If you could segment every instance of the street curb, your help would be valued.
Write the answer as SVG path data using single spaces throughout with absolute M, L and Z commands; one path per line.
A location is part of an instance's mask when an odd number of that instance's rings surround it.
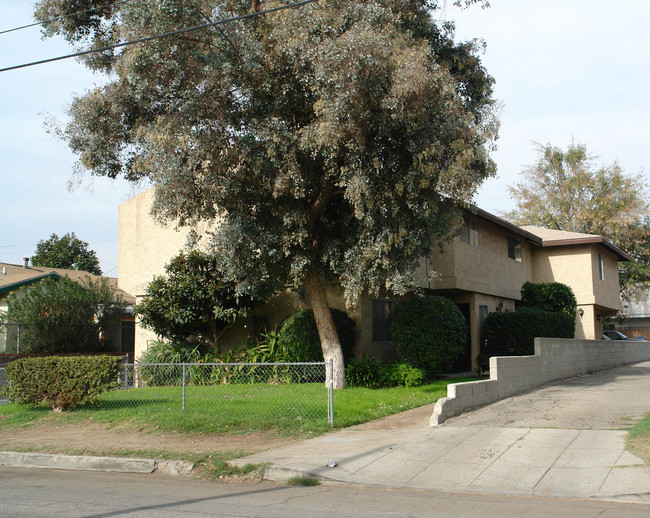
M 126 473 L 152 473 L 156 468 L 156 460 L 147 459 L 78 456 L 57 454 L 27 453 L 0 451 L 0 466 L 58 469 L 85 471 L 106 471 Z

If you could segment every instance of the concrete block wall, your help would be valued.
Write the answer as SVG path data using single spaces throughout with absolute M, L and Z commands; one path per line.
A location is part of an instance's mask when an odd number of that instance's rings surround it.
M 546 338 L 535 338 L 535 356 L 490 357 L 490 379 L 448 385 L 448 396 L 437 401 L 430 422 L 431 426 L 438 425 L 448 418 L 478 407 L 506 398 L 552 381 L 616 367 L 621 365 L 650 360 L 650 341 L 621 341 L 581 340 Z

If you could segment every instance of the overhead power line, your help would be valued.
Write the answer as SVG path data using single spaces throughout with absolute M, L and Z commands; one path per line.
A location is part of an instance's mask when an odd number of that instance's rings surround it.
M 41 25 L 71 17 L 74 17 L 88 12 L 95 11 L 99 11 L 105 9 L 131 1 L 132 0 L 123 0 L 110 4 L 99 6 L 65 15 L 61 15 L 57 17 L 51 18 L 40 22 L 36 22 L 29 24 L 9 29 L 1 30 L 0 35 L 24 29 L 39 25 Z
M 48 63 L 95 53 L 100 53 L 105 51 L 140 43 L 162 38 L 200 30 L 236 21 L 238 21 L 287 9 L 300 7 L 304 5 L 320 1 L 318 0 L 303 0 L 303 1 L 243 15 L 220 20 L 202 25 L 185 28 L 170 32 L 138 39 L 123 42 L 95 49 L 88 50 L 46 59 L 12 66 L 0 69 L 0 73 L 9 71 Z

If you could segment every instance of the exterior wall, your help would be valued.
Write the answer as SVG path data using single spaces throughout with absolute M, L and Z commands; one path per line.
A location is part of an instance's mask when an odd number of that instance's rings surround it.
M 119 205 L 119 288 L 134 296 L 137 303 L 141 301 L 148 283 L 153 279 L 154 275 L 164 275 L 165 265 L 185 247 L 189 233 L 189 228 L 176 229 L 173 224 L 164 225 L 150 215 L 153 199 L 154 189 L 150 189 Z M 135 355 L 136 359 L 146 350 L 150 342 L 157 339 L 155 334 L 141 327 L 136 320 L 135 339 Z
M 615 315 L 621 308 L 617 257 L 599 244 L 585 244 L 559 247 L 548 247 L 536 249 L 533 255 L 532 268 L 533 275 L 532 282 L 559 282 L 569 285 L 575 294 L 578 305 L 578 314 L 576 318 L 576 339 L 599 339 L 603 331 L 602 317 Z M 604 281 L 599 278 L 599 255 L 603 257 L 604 273 Z M 583 315 L 578 315 L 582 309 Z
M 514 310 L 523 282 L 562 282 L 572 287 L 583 313 L 582 317 L 576 316 L 576 339 L 591 339 L 600 337 L 602 330 L 601 316 L 613 314 L 619 309 L 617 257 L 600 245 L 593 244 L 547 247 L 538 247 L 511 231 L 491 221 L 470 215 L 478 224 L 478 238 L 466 243 L 456 236 L 442 251 L 422 260 L 416 277 L 427 293 L 444 295 L 459 304 L 469 304 L 472 363 L 480 352 L 481 306 L 487 306 L 489 312 Z M 147 285 L 155 275 L 164 275 L 164 267 L 186 244 L 188 231 L 159 223 L 150 215 L 153 193 L 152 189 L 120 205 L 119 244 L 120 288 L 141 300 Z M 356 308 L 345 308 L 341 288 L 334 285 L 327 287 L 328 299 L 332 307 L 344 310 L 356 321 L 358 337 L 356 356 L 372 355 L 382 359 L 393 359 L 397 355 L 394 342 L 374 342 L 372 334 L 372 299 L 385 297 L 363 296 Z M 252 315 L 227 331 L 222 338 L 224 347 L 233 347 L 264 325 L 273 328 L 291 313 L 309 304 L 294 293 L 287 292 L 272 299 Z M 135 358 L 157 337 L 136 325 Z M 521 241 L 521 260 L 508 258 L 508 237 Z M 604 257 L 605 281 L 599 279 L 599 253 Z M 199 234 L 208 229 L 198 229 Z
M 528 242 L 488 221 L 479 220 L 477 245 L 464 242 L 457 237 L 440 253 L 434 254 L 428 261 L 428 270 L 438 273 L 435 279 L 429 282 L 426 287 L 436 290 L 456 289 L 500 297 L 511 300 L 519 300 L 521 287 L 530 277 L 531 250 Z M 522 260 L 515 260 L 508 257 L 508 236 L 522 241 Z
M 633 341 L 574 340 L 547 338 L 535 338 L 535 356 L 490 357 L 490 380 L 452 384 L 448 386 L 448 396 L 437 401 L 430 422 L 431 427 L 439 424 L 448 418 L 474 408 L 500 400 L 555 380 L 584 374 L 650 359 L 650 342 Z

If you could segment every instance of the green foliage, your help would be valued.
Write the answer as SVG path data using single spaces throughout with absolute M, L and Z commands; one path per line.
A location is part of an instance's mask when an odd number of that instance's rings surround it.
M 390 291 L 404 293 L 413 288 L 419 257 L 426 256 L 453 231 L 459 219 L 454 203 L 471 199 L 478 185 L 496 171 L 489 154 L 498 129 L 492 95 L 493 81 L 480 63 L 478 43 L 455 43 L 450 26 L 437 24 L 431 11 L 439 7 L 433 2 L 318 2 L 210 30 L 151 40 L 145 44 L 81 58 L 91 69 L 111 72 L 109 81 L 71 102 L 69 124 L 58 132 L 80 158 L 80 167 L 94 175 L 137 181 L 144 178 L 156 185 L 154 211 L 159 217 L 184 225 L 221 220 L 213 235 L 214 250 L 223 261 L 225 276 L 244 288 L 270 279 L 282 285 L 302 286 L 309 271 L 317 277 L 313 287 L 336 275 L 350 303 L 366 292 Z M 46 35 L 61 34 L 71 42 L 102 46 L 109 40 L 132 34 L 142 37 L 203 24 L 209 19 L 248 14 L 260 5 L 236 0 L 198 0 L 190 10 L 184 0 L 157 2 L 124 2 L 92 15 L 45 23 Z M 34 15 L 43 22 L 53 11 L 66 8 L 61 0 L 41 0 Z M 324 347 L 338 361 L 336 373 L 344 372 L 339 345 L 333 337 Z
M 194 363 L 205 360 L 205 356 L 200 351 L 198 346 L 190 347 L 173 343 L 161 341 L 155 341 L 150 344 L 137 360 L 140 363 L 149 363 L 153 364 L 158 363 Z
M 165 267 L 166 272 L 165 276 L 155 276 L 146 288 L 144 300 L 136 306 L 136 312 L 142 325 L 152 330 L 161 338 L 188 347 L 191 351 L 197 344 L 203 353 L 213 348 L 218 350 L 220 336 L 237 318 L 245 316 L 254 304 L 251 295 L 237 295 L 235 283 L 226 280 L 218 264 L 218 259 L 215 255 L 193 250 L 187 253 L 182 252 Z
M 365 357 L 360 360 L 353 360 L 349 362 L 346 368 L 346 385 L 352 387 L 380 388 L 401 386 L 406 387 L 418 386 L 423 384 L 426 377 L 425 371 L 414 367 L 404 362 L 394 362 L 384 363 L 375 358 L 369 357 Z
M 346 366 L 345 379 L 346 386 L 351 387 L 358 387 L 377 388 L 382 386 L 382 365 L 381 361 L 373 357 L 365 357 L 359 360 L 352 360 L 348 362 Z
M 31 257 L 31 262 L 35 266 L 80 270 L 97 275 L 103 274 L 99 265 L 99 261 L 94 251 L 88 249 L 88 243 L 77 238 L 74 232 L 66 234 L 61 238 L 54 232 L 49 239 L 39 241 L 36 248 L 35 255 Z
M 177 367 L 177 364 L 188 363 L 196 363 L 210 361 L 214 359 L 201 353 L 199 349 L 198 345 L 190 346 L 161 341 L 157 341 L 152 343 L 142 354 L 137 360 L 139 364 L 174 364 L 163 366 L 159 365 L 153 366 L 144 365 L 138 368 L 138 375 L 141 381 L 147 386 L 159 386 L 172 385 L 177 386 L 182 384 L 182 368 Z
M 66 277 L 55 279 L 45 279 L 22 290 L 18 293 L 12 293 L 9 298 L 6 322 L 21 323 L 21 352 L 42 353 L 80 353 L 101 351 L 104 346 L 100 338 L 101 334 L 106 334 L 109 328 L 115 325 L 116 319 L 124 310 L 126 305 L 116 294 L 115 290 L 104 277 L 93 281 L 89 276 L 83 283 L 73 281 Z
M 287 349 L 286 345 L 281 342 L 279 332 L 272 330 L 265 333 L 262 333 L 257 342 L 253 344 L 242 353 L 236 357 L 238 361 L 253 363 L 266 363 L 289 362 L 293 361 L 291 354 Z
M 9 383 L 5 390 L 7 398 L 18 404 L 35 405 L 45 403 L 57 411 L 70 409 L 94 400 L 98 395 L 117 386 L 122 357 L 91 356 L 89 357 L 54 357 L 22 358 L 7 365 L 6 372 Z
M 279 346 L 285 350 L 287 361 L 298 362 L 311 362 L 324 360 L 318 331 L 312 309 L 302 309 L 290 316 L 283 322 L 278 331 L 278 338 Z M 332 316 L 339 338 L 344 358 L 352 358 L 356 336 L 355 323 L 343 310 L 331 309 Z
M 571 315 L 564 313 L 551 313 L 538 308 L 530 307 L 525 307 L 513 312 L 501 313 L 497 312 L 488 314 L 484 324 L 483 333 L 483 345 L 477 361 L 480 369 L 484 371 L 489 368 L 489 358 L 493 356 L 511 356 L 534 355 L 534 337 L 543 337 L 573 338 L 575 333 L 575 314 Z
M 425 370 L 414 367 L 406 362 L 391 362 L 384 365 L 381 372 L 382 378 L 382 386 L 387 387 L 399 386 L 410 387 L 422 385 L 426 378 Z
M 549 312 L 560 312 L 575 318 L 577 306 L 577 302 L 574 294 L 571 288 L 564 284 L 556 282 L 550 283 L 535 283 L 525 282 L 521 289 L 521 305 L 539 308 Z
M 463 315 L 455 304 L 446 298 L 437 296 L 416 296 L 397 305 L 391 319 L 391 335 L 398 349 L 406 361 L 415 367 L 423 369 L 430 376 L 452 367 L 455 360 L 462 354 L 467 339 L 467 327 Z

